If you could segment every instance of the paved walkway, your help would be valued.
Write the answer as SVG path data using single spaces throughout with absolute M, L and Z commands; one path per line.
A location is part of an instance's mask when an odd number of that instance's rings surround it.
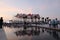
M 3 29 L 0 29 L 0 40 L 7 40 L 6 37 L 5 33 Z

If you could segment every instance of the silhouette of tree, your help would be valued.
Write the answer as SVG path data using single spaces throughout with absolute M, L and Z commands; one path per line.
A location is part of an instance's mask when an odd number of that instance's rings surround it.
M 35 16 L 35 21 L 36 23 L 37 16 L 35 14 L 34 18 Z
M 45 24 L 47 20 L 46 19 L 45 17 Z
M 35 15 L 37 16 L 38 21 L 40 21 L 40 15 L 39 14 Z
M 0 28 L 2 28 L 3 22 L 3 17 L 1 17 L 0 20 Z
M 49 23 L 49 17 L 46 17 L 47 23 Z
M 44 23 L 44 17 L 42 17 L 42 23 Z

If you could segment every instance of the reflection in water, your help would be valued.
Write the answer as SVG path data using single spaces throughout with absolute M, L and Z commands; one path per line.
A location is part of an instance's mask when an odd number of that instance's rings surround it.
M 44 29 L 42 29 L 42 32 L 44 32 Z
M 23 30 L 22 28 L 16 28 L 4 27 L 5 32 L 8 40 L 60 40 L 58 32 L 53 30 L 47 30 L 46 28 L 46 30 L 38 28 L 37 30 L 32 30 L 35 28 L 31 29 L 28 28 L 28 31 L 27 29 Z
M 58 32 L 54 31 L 51 33 L 53 33 L 53 37 L 58 40 L 59 40 Z
M 53 30 L 49 30 L 48 33 L 53 36 L 56 40 L 60 40 L 59 36 L 57 31 Z
M 39 35 L 40 33 L 40 31 L 28 30 L 21 30 L 23 31 L 18 31 L 14 33 L 18 36 L 22 36 L 26 35 L 30 36 L 33 35 L 31 36 L 35 35 Z

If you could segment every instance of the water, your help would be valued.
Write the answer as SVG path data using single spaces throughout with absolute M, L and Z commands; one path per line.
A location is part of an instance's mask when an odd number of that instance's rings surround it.
M 52 30 L 48 30 L 46 29 L 47 30 L 43 29 L 45 30 L 39 29 L 41 30 L 37 32 L 33 31 L 31 34 L 31 28 L 27 29 L 28 30 L 24 32 L 23 29 L 24 28 L 19 28 L 7 27 L 7 26 L 2 29 L 4 29 L 6 34 L 7 40 L 60 40 L 60 32 Z M 33 27 L 33 29 L 34 29 L 34 28 Z

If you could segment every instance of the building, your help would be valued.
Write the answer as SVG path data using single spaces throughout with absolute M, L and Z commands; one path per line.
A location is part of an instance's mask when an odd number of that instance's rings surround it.
M 23 21 L 30 22 L 36 22 L 40 21 L 40 15 L 38 14 L 18 14 L 13 17 L 15 18 L 9 21 L 12 22 L 25 22 Z

